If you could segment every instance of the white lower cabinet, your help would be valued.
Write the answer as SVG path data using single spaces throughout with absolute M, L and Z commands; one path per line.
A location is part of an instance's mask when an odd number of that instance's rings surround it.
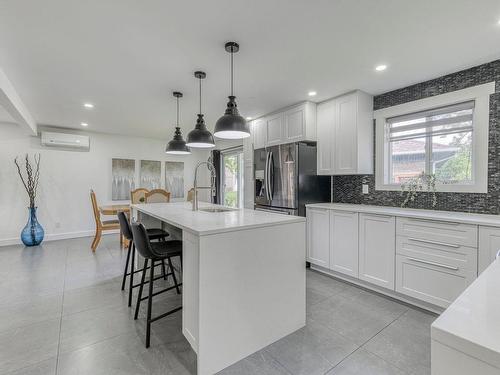
M 396 291 L 401 293 L 441 307 L 446 307 L 457 298 L 476 277 L 477 273 L 477 248 L 459 245 L 417 239 L 397 235 L 396 250 Z
M 354 277 L 358 277 L 358 213 L 354 212 L 336 211 L 330 211 L 330 269 Z
M 329 232 L 330 228 L 329 221 L 330 218 L 329 211 L 324 209 L 315 209 L 307 208 L 307 260 L 311 263 L 320 266 L 328 268 L 330 256 L 330 249 L 329 242 L 330 236 Z
M 363 213 L 359 215 L 359 279 L 366 281 L 378 286 L 394 290 L 395 282 L 395 217 L 383 215 L 367 214 Z
M 478 261 L 478 275 L 482 273 L 495 259 L 497 254 L 500 250 L 500 228 L 493 227 L 479 226 L 479 238 Z

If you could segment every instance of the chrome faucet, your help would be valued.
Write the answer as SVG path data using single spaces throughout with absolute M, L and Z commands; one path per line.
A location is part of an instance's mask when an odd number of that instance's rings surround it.
M 192 208 L 193 212 L 198 210 L 198 190 L 203 189 L 210 189 L 213 195 L 214 190 L 215 186 L 216 173 L 215 166 L 210 162 L 205 161 L 198 163 L 198 164 L 195 169 L 193 195 Z M 201 187 L 197 186 L 197 175 L 199 167 L 205 164 L 211 173 L 211 182 L 210 186 L 203 186 Z

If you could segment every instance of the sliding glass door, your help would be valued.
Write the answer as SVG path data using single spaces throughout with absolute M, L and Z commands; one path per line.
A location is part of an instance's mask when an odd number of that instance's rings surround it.
M 222 192 L 222 204 L 231 207 L 239 208 L 243 207 L 243 153 L 242 149 L 237 149 L 221 153 L 221 170 L 222 174 L 221 178 Z

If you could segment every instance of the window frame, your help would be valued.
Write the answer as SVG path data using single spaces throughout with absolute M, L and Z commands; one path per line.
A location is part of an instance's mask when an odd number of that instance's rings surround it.
M 374 111 L 375 124 L 376 128 L 375 189 L 389 191 L 401 191 L 401 184 L 388 182 L 390 164 L 389 159 L 389 142 L 386 141 L 385 130 L 387 119 L 394 117 L 451 105 L 472 100 L 475 102 L 472 138 L 472 162 L 473 184 L 436 184 L 436 191 L 441 192 L 487 193 L 488 183 L 488 148 L 489 126 L 489 113 L 490 95 L 495 93 L 495 81 L 488 83 L 410 102 Z M 427 144 L 426 153 L 430 152 Z

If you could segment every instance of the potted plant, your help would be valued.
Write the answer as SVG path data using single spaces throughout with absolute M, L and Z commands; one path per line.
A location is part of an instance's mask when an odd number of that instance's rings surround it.
M 27 246 L 37 246 L 43 241 L 44 235 L 44 231 L 37 219 L 37 208 L 35 204 L 37 190 L 39 182 L 40 162 L 40 154 L 35 154 L 33 157 L 33 162 L 31 162 L 27 153 L 25 156 L 23 169 L 16 156 L 14 162 L 17 168 L 18 173 L 24 186 L 29 198 L 29 208 L 28 206 L 29 214 L 28 221 L 21 233 L 21 241 Z M 25 169 L 25 174 L 21 171 Z

